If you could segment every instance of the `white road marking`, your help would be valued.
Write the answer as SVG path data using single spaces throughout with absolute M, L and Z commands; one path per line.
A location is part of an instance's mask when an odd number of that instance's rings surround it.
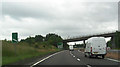
M 78 52 L 80 52 L 79 49 Z
M 74 55 L 73 57 L 75 57 Z
M 70 53 L 72 56 L 71 50 Z
M 77 58 L 78 61 L 81 61 L 79 60 L 81 59 Z
M 74 57 L 75 57 L 71 52 L 70 50 L 70 54 Z
M 70 50 L 70 53 L 73 57 L 73 55 Z
M 59 51 L 61 52 L 58 52 L 48 56 L 49 57 L 44 58 L 41 60 L 35 63 L 31 66 L 29 67 L 32 67 L 40 63 L 53 56 L 59 53 L 63 52 L 64 51 Z
M 77 51 L 83 53 L 85 53 L 79 50 Z
M 108 58 L 105 58 L 105 59 L 117 62 L 120 62 L 119 60 L 112 59 Z
M 71 50 L 70 53 L 71 55 Z
M 87 67 L 92 67 L 89 65 L 87 65 Z

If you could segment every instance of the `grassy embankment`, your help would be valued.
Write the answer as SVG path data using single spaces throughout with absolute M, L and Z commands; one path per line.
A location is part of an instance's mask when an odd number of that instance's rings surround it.
M 120 53 L 112 52 L 107 52 L 106 58 L 110 58 L 115 59 L 120 61 Z
M 59 51 L 59 49 L 55 48 L 56 47 L 49 45 L 51 46 L 43 47 L 42 48 L 42 44 L 39 49 L 37 48 L 32 47 L 25 43 L 22 43 L 15 45 L 12 43 L 6 42 L 8 41 L 3 41 L 2 44 L 2 65 L 10 64 L 18 61 L 23 60 L 27 58 L 38 57 L 36 56 L 41 56 L 54 52 Z

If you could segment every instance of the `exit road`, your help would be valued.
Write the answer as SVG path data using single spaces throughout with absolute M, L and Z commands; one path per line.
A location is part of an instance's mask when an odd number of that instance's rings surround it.
M 100 67 L 101 65 L 101 67 L 106 66 L 109 67 L 107 66 L 112 67 L 114 66 L 115 67 L 120 67 L 118 66 L 120 63 L 120 62 L 115 62 L 117 61 L 110 60 L 107 58 L 103 59 L 99 58 L 92 58 L 84 57 L 84 53 L 78 50 L 71 51 L 67 50 L 66 50 L 59 52 L 44 58 L 38 61 L 33 63 L 30 67 L 34 67 L 44 65 L 74 65 L 72 66 L 77 65 L 89 67 L 93 67 L 96 66 L 94 67 L 99 66 Z

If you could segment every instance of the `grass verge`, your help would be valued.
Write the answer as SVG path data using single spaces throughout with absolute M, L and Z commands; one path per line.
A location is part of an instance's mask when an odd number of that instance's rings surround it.
M 115 59 L 120 61 L 120 53 L 110 52 L 108 52 L 106 56 L 106 58 L 110 58 Z
M 47 48 L 49 47 L 42 49 L 40 49 L 28 46 L 29 45 L 19 45 L 21 44 L 17 45 L 10 43 L 3 42 L 2 49 L 2 65 L 6 65 L 9 64 L 19 61 L 29 58 L 40 56 L 46 55 L 50 53 L 52 53 L 60 50 L 52 46 L 52 48 Z

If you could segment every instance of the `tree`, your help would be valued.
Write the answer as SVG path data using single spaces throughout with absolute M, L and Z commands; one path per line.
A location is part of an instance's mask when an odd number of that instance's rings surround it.
M 29 43 L 30 45 L 35 43 L 35 41 L 34 37 L 29 37 L 25 39 L 25 42 Z
M 44 37 L 40 35 L 36 35 L 35 38 L 35 42 L 43 42 Z
M 45 40 L 48 41 L 49 44 L 52 45 L 56 46 L 57 48 L 57 43 L 62 42 L 63 39 L 59 36 L 56 34 L 50 33 L 52 34 L 48 33 L 50 34 L 47 34 Z
M 49 41 L 48 40 L 52 35 L 56 35 L 52 33 L 50 33 L 46 35 L 45 40 L 45 41 Z
M 112 47 L 112 43 L 111 40 L 107 42 L 107 47 Z
M 29 37 L 25 39 L 21 39 L 20 43 L 21 42 L 25 42 L 29 44 L 30 45 L 32 45 L 36 47 L 37 48 L 39 48 L 40 43 L 42 45 L 48 46 L 52 45 L 57 47 L 57 45 L 60 41 L 61 43 L 63 39 L 62 40 L 61 36 L 57 36 L 59 35 L 52 33 L 50 33 L 45 36 L 47 37 L 43 37 L 42 35 L 37 35 L 34 37 L 30 37 L 29 35 Z M 45 40 L 45 41 L 44 42 L 44 40 Z

